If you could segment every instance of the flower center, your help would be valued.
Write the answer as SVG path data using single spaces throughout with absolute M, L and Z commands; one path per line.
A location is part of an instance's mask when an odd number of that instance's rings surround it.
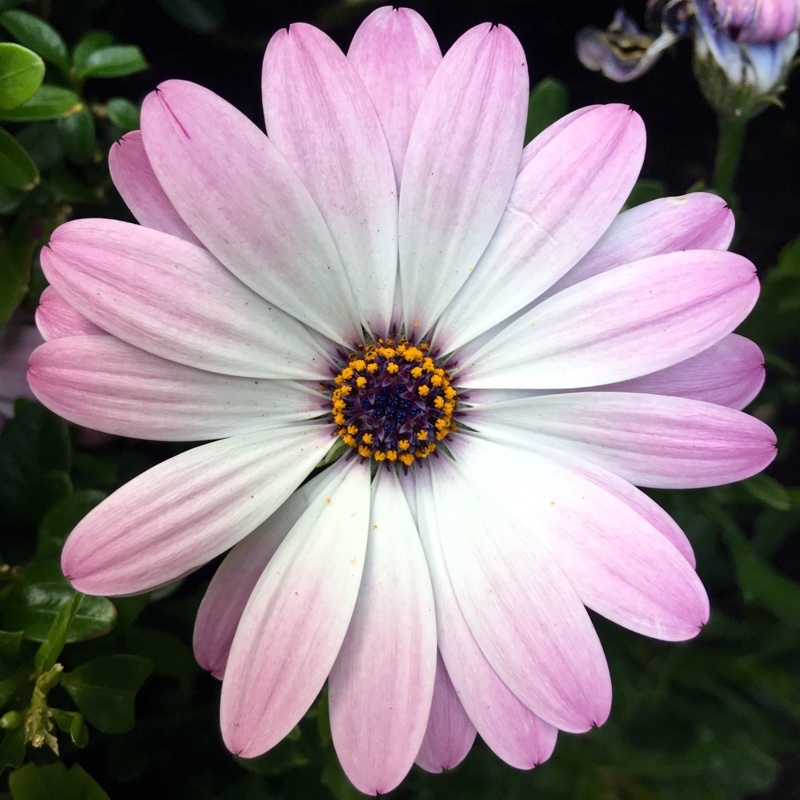
M 335 388 L 332 393 L 332 412 L 342 440 L 363 458 L 393 462 L 398 461 L 407 466 L 427 457 L 436 450 L 437 443 L 457 429 L 452 417 L 457 406 L 457 392 L 451 385 L 451 376 L 430 357 L 428 344 L 413 344 L 404 339 L 379 339 L 376 344 L 359 345 L 356 352 L 349 355 L 348 363 L 334 379 Z

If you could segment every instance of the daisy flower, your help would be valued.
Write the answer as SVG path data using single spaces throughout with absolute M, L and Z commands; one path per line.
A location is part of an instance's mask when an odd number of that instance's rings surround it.
M 776 441 L 769 427 L 740 411 L 762 386 L 764 362 L 756 345 L 732 333 L 753 306 L 759 289 L 753 264 L 726 250 L 733 232 L 732 214 L 718 197 L 702 194 L 659 200 L 618 214 L 640 171 L 645 145 L 644 124 L 627 106 L 595 106 L 571 113 L 523 148 L 529 76 L 523 49 L 508 28 L 486 24 L 470 29 L 442 56 L 434 35 L 418 13 L 386 7 L 365 19 L 346 55 L 321 31 L 301 23 L 276 33 L 265 52 L 262 87 L 267 135 L 218 96 L 192 83 L 168 80 L 144 101 L 141 132 L 126 135 L 110 154 L 111 176 L 140 225 L 105 219 L 74 220 L 57 229 L 41 259 L 50 284 L 37 316 L 47 342 L 31 357 L 30 382 L 39 400 L 68 419 L 110 433 L 151 439 L 210 441 L 162 463 L 122 487 L 78 524 L 63 549 L 63 569 L 78 591 L 123 596 L 167 584 L 228 550 L 199 610 L 193 643 L 200 663 L 222 679 L 221 726 L 227 747 L 246 758 L 272 748 L 297 724 L 327 682 L 333 742 L 346 774 L 364 793 L 387 793 L 416 762 L 432 772 L 453 766 L 467 754 L 477 733 L 510 765 L 528 769 L 550 757 L 558 729 L 579 733 L 607 719 L 612 695 L 607 664 L 586 606 L 634 631 L 670 641 L 694 637 L 708 618 L 708 604 L 686 536 L 658 506 L 636 487 L 706 487 L 754 475 L 773 459 Z

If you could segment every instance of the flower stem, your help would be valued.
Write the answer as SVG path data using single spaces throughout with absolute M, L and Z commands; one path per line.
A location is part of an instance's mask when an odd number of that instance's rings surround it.
M 713 181 L 713 187 L 721 196 L 727 200 L 733 199 L 733 186 L 739 166 L 747 124 L 745 120 L 733 118 L 729 116 L 720 114 L 718 118 L 718 138 Z

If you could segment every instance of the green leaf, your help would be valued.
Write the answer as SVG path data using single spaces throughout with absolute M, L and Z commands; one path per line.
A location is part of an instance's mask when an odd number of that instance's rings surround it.
M 83 103 L 80 97 L 70 90 L 61 87 L 44 84 L 38 90 L 27 102 L 13 109 L 0 110 L 0 120 L 16 122 L 34 122 L 62 118 L 78 112 L 83 108 Z
M 40 180 L 38 170 L 30 156 L 14 137 L 4 129 L 0 127 L 0 183 L 13 189 L 28 191 L 34 188 Z
M 57 121 L 32 123 L 16 133 L 16 138 L 25 148 L 40 171 L 48 170 L 63 160 L 63 152 L 56 129 Z
M 99 202 L 98 198 L 91 189 L 83 184 L 61 165 L 53 169 L 49 177 L 50 185 L 56 201 L 60 203 L 95 204 Z
M 39 647 L 34 657 L 34 661 L 37 676 L 51 669 L 57 661 L 66 643 L 68 634 L 74 619 L 81 605 L 84 595 L 77 593 L 60 607 L 51 626 L 46 639 Z
M 27 48 L 14 43 L 2 42 L 0 46 L 0 109 L 8 109 L 16 107 L 24 103 L 32 97 L 42 84 L 45 72 L 44 63 L 38 55 Z
M 772 477 L 761 474 L 744 481 L 742 485 L 752 496 L 775 509 L 782 511 L 788 511 L 793 507 L 792 498 L 790 492 Z
M 9 189 L 0 184 L 0 215 L 10 215 L 15 213 L 18 209 L 25 195 L 25 193 Z M 3 289 L 0 286 L 0 296 L 2 296 Z
M 780 574 L 758 556 L 739 527 L 727 513 L 714 503 L 707 502 L 702 504 L 710 517 L 719 524 L 723 537 L 733 556 L 738 582 L 745 599 L 758 601 L 786 624 L 796 627 L 800 624 L 800 585 Z
M 67 117 L 57 120 L 56 124 L 58 133 L 65 156 L 75 164 L 88 164 L 94 156 L 95 142 L 95 128 L 93 116 L 87 107 L 83 106 L 79 111 Z
M 123 131 L 127 132 L 138 129 L 140 125 L 140 108 L 126 98 L 116 97 L 110 99 L 106 105 L 106 109 L 109 119 L 118 127 Z
M 75 46 L 73 53 L 73 62 L 74 68 L 78 74 L 82 74 L 89 56 L 96 51 L 107 47 L 111 45 L 113 41 L 113 37 L 109 32 L 96 30 L 89 32 L 82 37 Z
M 540 133 L 567 113 L 568 105 L 568 91 L 564 84 L 553 78 L 545 78 L 534 87 L 530 96 L 525 136 L 525 144 L 529 142 Z
M 57 67 L 66 74 L 69 69 L 69 58 L 66 44 L 58 32 L 49 24 L 33 14 L 20 10 L 11 10 L 0 14 L 0 22 L 19 42 L 32 50 Z
M 653 200 L 665 197 L 667 193 L 667 189 L 664 183 L 658 180 L 646 179 L 640 179 L 635 184 L 624 206 L 625 209 L 631 208 Z
M 23 578 L 13 589 L 0 612 L 0 619 L 5 627 L 22 630 L 26 639 L 40 642 L 44 642 L 62 606 L 77 594 L 64 583 L 50 582 L 27 583 Z M 66 644 L 104 636 L 113 629 L 116 618 L 116 611 L 111 601 L 103 597 L 85 596 L 73 618 L 66 637 Z
M 178 679 L 184 692 L 188 694 L 199 669 L 190 649 L 181 639 L 165 631 L 142 627 L 137 625 L 130 628 L 126 633 L 125 638 L 129 648 L 132 652 L 146 659 L 153 664 L 157 673 L 172 676 Z
M 69 734 L 71 739 L 76 746 L 83 748 L 87 746 L 88 742 L 88 730 L 83 715 L 77 712 L 70 712 L 59 709 L 51 708 L 49 714 L 56 723 L 61 731 Z
M 29 402 L 22 405 L 0 433 L 0 504 L 8 521 L 17 521 L 24 525 L 35 519 L 37 523 L 49 506 L 36 506 L 30 505 L 59 493 L 64 487 L 64 473 L 69 473 L 71 458 L 71 449 L 68 430 L 66 422 L 37 403 Z
M 165 12 L 177 22 L 187 28 L 198 33 L 206 34 L 216 32 L 223 25 L 225 18 L 225 11 L 223 3 L 219 0 L 160 0 L 161 5 Z
M 125 733 L 134 726 L 134 702 L 137 691 L 153 670 L 153 661 L 134 655 L 117 654 L 85 663 L 70 673 L 62 675 L 61 684 L 69 693 L 78 708 L 89 722 L 101 731 L 107 733 Z
M 104 500 L 107 495 L 101 491 L 86 490 L 73 493 L 65 497 L 49 509 L 42 520 L 38 532 L 38 543 L 37 556 L 42 557 L 59 556 L 65 540 L 69 534 L 81 519 Z
M 25 758 L 26 748 L 26 735 L 24 726 L 6 731 L 0 743 L 0 774 L 8 768 L 16 768 L 20 766 Z
M 45 766 L 37 766 L 31 763 L 11 773 L 9 777 L 9 785 L 13 800 L 66 800 L 109 800 L 108 796 L 98 784 L 77 764 L 67 769 L 63 763 L 58 762 Z
M 0 630 L 0 662 L 12 662 L 18 655 L 23 636 L 21 631 L 10 632 L 4 630 Z
M 81 69 L 77 70 L 79 77 L 84 78 L 92 77 L 109 78 L 127 76 L 148 69 L 149 65 L 138 47 L 125 45 L 115 46 L 111 45 L 94 51 L 87 58 L 85 63 Z

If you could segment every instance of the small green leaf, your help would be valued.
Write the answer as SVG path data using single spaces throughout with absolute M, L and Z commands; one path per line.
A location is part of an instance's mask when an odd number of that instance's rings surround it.
M 21 406 L 13 417 L 0 432 L 0 504 L 7 519 L 20 521 L 23 525 L 33 519 L 38 522 L 49 506 L 34 506 L 30 504 L 63 492 L 64 476 L 70 470 L 71 448 L 66 422 L 37 403 L 29 402 Z M 55 479 L 56 484 L 54 492 L 52 484 Z
M 9 189 L 0 184 L 0 215 L 10 215 L 15 213 L 18 209 L 22 201 L 26 197 L 25 193 Z M 4 290 L 0 286 L 0 294 Z
M 32 50 L 57 67 L 66 74 L 69 68 L 69 58 L 66 44 L 55 28 L 37 16 L 21 10 L 11 10 L 0 14 L 0 22 L 19 42 Z
M 109 119 L 124 132 L 128 132 L 138 129 L 140 124 L 140 110 L 135 104 L 124 98 L 116 97 L 110 99 L 106 105 L 106 109 Z
M 83 594 L 77 593 L 62 605 L 55 617 L 45 640 L 38 649 L 34 657 L 34 662 L 36 669 L 36 674 L 40 675 L 49 670 L 55 665 L 66 643 L 68 634 L 73 621 L 84 598 Z
M 106 498 L 105 493 L 92 490 L 86 490 L 73 493 L 65 497 L 49 509 L 42 520 L 38 532 L 38 543 L 37 556 L 42 557 L 60 556 L 61 549 L 66 538 L 81 519 Z
M 790 492 L 772 477 L 761 474 L 744 481 L 742 485 L 752 496 L 775 509 L 782 511 L 788 511 L 793 507 L 792 498 Z
M 545 78 L 534 87 L 530 96 L 525 136 L 525 144 L 529 142 L 540 133 L 567 113 L 568 93 L 564 84 L 554 78 Z
M 107 47 L 111 45 L 113 41 L 113 37 L 109 32 L 96 30 L 89 32 L 82 37 L 75 46 L 73 53 L 73 62 L 74 68 L 78 74 L 82 74 L 89 56 L 96 51 Z
M 68 692 L 87 721 L 104 733 L 125 733 L 134 726 L 134 702 L 137 691 L 153 670 L 153 664 L 150 660 L 133 655 L 117 654 L 85 663 L 69 673 L 62 675 L 61 684 Z
M 7 109 L 14 108 L 24 103 L 32 97 L 42 84 L 45 72 L 45 67 L 41 58 L 29 49 L 15 43 L 1 42 L 0 47 L 0 109 Z
M 156 672 L 177 678 L 183 690 L 188 694 L 199 669 L 190 649 L 181 639 L 165 631 L 135 625 L 126 632 L 126 641 L 130 650 L 153 664 Z
M 60 203 L 95 204 L 99 202 L 98 197 L 86 186 L 77 179 L 63 166 L 58 166 L 53 169 L 49 176 L 49 181 L 55 200 Z
M 79 77 L 84 78 L 92 77 L 109 78 L 127 76 L 148 69 L 149 66 L 138 46 L 114 45 L 93 51 L 88 57 L 84 65 L 78 72 Z
M 177 22 L 187 28 L 198 33 L 206 34 L 216 32 L 223 25 L 225 18 L 225 9 L 221 0 L 160 0 L 161 5 L 165 12 Z
M 16 768 L 20 766 L 24 760 L 26 751 L 26 734 L 24 726 L 5 732 L 0 743 L 0 773 L 4 772 L 7 768 Z
M 40 180 L 38 169 L 30 156 L 14 137 L 4 129 L 0 127 L 0 183 L 13 189 L 28 191 L 34 188 Z
M 58 133 L 65 156 L 72 162 L 76 164 L 87 164 L 93 159 L 95 145 L 95 128 L 93 116 L 87 107 L 83 106 L 79 111 L 67 117 L 57 120 L 56 124 Z
M 16 133 L 16 138 L 25 148 L 41 172 L 51 168 L 63 160 L 63 154 L 56 127 L 57 121 L 32 123 Z
M 624 208 L 628 209 L 659 198 L 665 197 L 667 193 L 667 189 L 664 183 L 658 180 L 646 179 L 641 179 L 637 181 L 625 203 Z
M 58 726 L 61 731 L 69 734 L 71 739 L 76 746 L 83 748 L 88 744 L 88 730 L 83 715 L 77 712 L 70 712 L 59 709 L 51 708 L 49 713 Z
M 4 662 L 8 663 L 14 660 L 18 655 L 23 636 L 21 631 L 10 632 L 4 630 L 0 630 L 0 662 Z
M 16 122 L 34 122 L 62 118 L 78 112 L 84 106 L 80 97 L 72 91 L 61 87 L 44 84 L 39 89 L 27 102 L 13 109 L 0 110 L 0 120 Z
M 108 796 L 98 784 L 77 764 L 67 769 L 63 763 L 58 762 L 45 766 L 37 766 L 31 763 L 11 773 L 9 777 L 9 785 L 13 800 L 87 800 L 109 800 Z
M 27 583 L 22 579 L 8 596 L 0 614 L 4 627 L 22 630 L 26 639 L 40 642 L 44 642 L 62 606 L 77 594 L 64 583 L 50 582 Z M 73 618 L 66 637 L 66 644 L 104 636 L 113 629 L 116 618 L 116 611 L 111 601 L 103 597 L 85 596 Z

